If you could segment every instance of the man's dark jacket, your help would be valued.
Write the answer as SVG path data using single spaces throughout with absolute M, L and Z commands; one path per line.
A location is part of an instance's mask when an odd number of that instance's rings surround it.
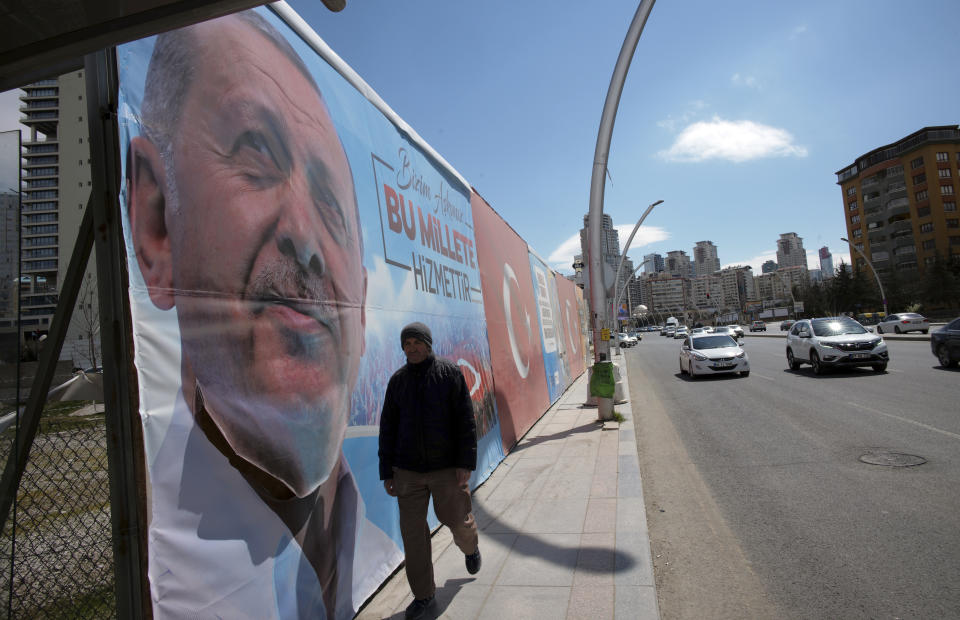
M 477 456 L 476 428 L 472 403 L 463 374 L 454 363 L 431 355 L 419 364 L 408 363 L 393 374 L 388 384 L 380 420 L 379 453 L 380 478 L 384 480 L 394 478 L 393 467 L 419 472 L 425 472 L 448 468 L 475 469 Z

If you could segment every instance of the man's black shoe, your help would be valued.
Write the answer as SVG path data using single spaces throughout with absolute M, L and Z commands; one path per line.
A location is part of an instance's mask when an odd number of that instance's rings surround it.
M 482 562 L 481 554 L 478 548 L 473 554 L 465 555 L 465 562 L 467 570 L 471 575 L 476 574 L 480 570 Z
M 433 605 L 435 598 L 432 596 L 425 599 L 414 599 L 412 603 L 406 608 L 405 615 L 405 620 L 418 620 L 423 617 L 429 607 Z

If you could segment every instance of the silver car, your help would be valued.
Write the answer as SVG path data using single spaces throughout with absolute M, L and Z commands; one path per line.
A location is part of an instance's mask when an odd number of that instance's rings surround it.
M 737 373 L 744 377 L 748 376 L 750 371 L 749 358 L 743 349 L 731 335 L 714 333 L 695 336 L 688 336 L 681 347 L 679 359 L 679 363 L 681 374 L 688 373 L 693 380 L 701 375 Z
M 878 334 L 889 333 L 907 333 L 911 331 L 919 331 L 924 334 L 928 333 L 930 326 L 929 320 L 921 315 L 916 313 L 899 313 L 886 316 L 882 321 L 877 324 L 876 331 Z
M 870 333 L 858 322 L 848 317 L 831 317 L 799 320 L 792 326 L 787 336 L 786 353 L 788 367 L 792 370 L 796 370 L 804 363 L 809 363 L 813 368 L 815 374 L 822 374 L 830 367 L 847 367 L 868 366 L 877 372 L 885 372 L 889 359 L 889 354 L 883 338 Z
M 742 326 L 738 325 L 729 325 L 728 327 L 732 329 L 733 329 L 736 334 L 736 337 L 740 338 L 744 336 L 744 331 Z

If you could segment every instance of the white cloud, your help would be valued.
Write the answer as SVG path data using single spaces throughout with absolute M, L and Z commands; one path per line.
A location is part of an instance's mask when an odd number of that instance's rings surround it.
M 745 86 L 749 88 L 754 88 L 758 90 L 762 90 L 760 84 L 754 76 L 746 75 L 741 75 L 740 73 L 736 73 L 731 77 L 731 81 L 734 85 L 741 86 Z
M 688 123 L 702 110 L 708 107 L 707 103 L 701 100 L 695 100 L 687 104 L 686 110 L 679 115 L 679 117 L 675 117 L 671 114 L 667 118 L 656 122 L 657 126 L 667 130 L 671 132 L 675 132 L 678 125 L 684 125 Z
M 558 246 L 549 256 L 547 260 L 551 267 L 559 272 L 569 274 L 573 272 L 572 265 L 575 256 L 581 253 L 580 237 L 579 232 L 570 237 Z M 633 239 L 628 255 L 634 262 L 634 267 L 638 266 L 638 260 L 642 260 L 641 248 L 650 244 L 659 242 L 670 238 L 669 232 L 660 227 L 644 226 L 640 227 Z M 618 235 L 620 246 L 622 250 L 635 224 L 615 225 Z
M 714 116 L 713 120 L 697 122 L 688 126 L 679 134 L 670 148 L 658 154 L 666 160 L 677 162 L 698 162 L 711 159 L 723 159 L 735 162 L 741 162 L 768 157 L 807 156 L 807 149 L 794 143 L 794 137 L 785 130 L 749 121 L 727 121 Z
M 752 268 L 754 276 L 759 275 L 763 272 L 761 268 L 764 262 L 771 260 L 776 261 L 776 251 L 771 251 L 746 259 L 725 264 L 720 267 L 725 268 L 735 266 L 748 266 Z
M 722 268 L 737 266 L 750 266 L 753 270 L 754 276 L 762 274 L 762 267 L 763 263 L 769 260 L 777 261 L 776 251 L 771 251 L 750 258 L 722 265 Z M 813 251 L 808 251 L 806 255 L 808 270 L 820 269 L 818 250 Z M 834 252 L 834 267 L 838 266 L 839 262 L 838 256 Z
M 798 26 L 793 29 L 789 37 L 792 40 L 796 39 L 807 32 L 807 26 L 804 24 Z

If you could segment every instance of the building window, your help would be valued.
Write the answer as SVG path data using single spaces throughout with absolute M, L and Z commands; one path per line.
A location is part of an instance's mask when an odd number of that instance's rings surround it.
M 858 243 L 854 246 L 857 250 L 862 251 L 863 251 L 864 245 L 863 243 Z
M 913 270 L 917 268 L 917 264 L 916 261 L 908 261 L 910 262 L 905 262 L 897 265 L 896 268 L 899 271 L 909 270 Z
M 946 227 L 949 228 L 960 228 L 960 221 L 956 218 L 949 218 L 947 219 L 946 220 Z
M 924 250 L 935 250 L 936 246 L 935 240 L 931 239 L 922 242 L 922 246 Z
M 940 188 L 940 193 L 942 196 L 947 195 L 954 195 L 954 187 L 951 185 L 941 185 Z
M 928 233 L 933 231 L 933 224 L 931 223 L 925 223 L 920 226 L 920 232 L 923 233 Z
M 949 238 L 949 242 L 950 246 L 960 246 L 960 236 L 950 236 Z
M 862 229 L 858 228 L 854 230 L 853 231 L 853 236 L 854 238 L 858 238 L 862 237 Z
M 848 207 L 849 211 L 856 211 L 858 208 L 858 202 L 855 200 L 849 203 Z
M 915 246 L 902 246 L 894 249 L 894 255 L 914 254 L 916 253 Z
M 948 153 L 946 152 L 937 152 L 936 155 L 936 161 L 939 162 L 947 162 L 948 160 Z
M 928 205 L 923 207 L 917 207 L 917 213 L 918 217 L 926 217 L 930 216 L 931 209 Z
M 860 215 L 858 214 L 851 217 L 851 224 L 855 225 L 859 224 L 860 220 Z
M 943 168 L 938 170 L 938 174 L 939 178 L 951 178 L 951 169 L 949 168 Z
M 928 198 L 928 191 L 926 190 L 921 190 L 923 191 L 916 192 L 915 195 L 915 200 L 919 202 L 920 201 L 927 200 Z
M 916 185 L 926 182 L 926 177 L 925 173 L 920 173 L 922 174 L 914 175 L 913 178 L 913 184 Z
M 946 212 L 956 212 L 956 203 L 953 201 L 943 201 L 943 210 Z
M 910 161 L 911 169 L 916 169 L 923 166 L 923 158 L 922 156 L 914 159 Z
M 851 196 L 856 194 L 856 186 L 852 186 L 848 188 L 846 192 L 847 196 Z
M 932 265 L 936 260 L 936 258 L 934 257 L 925 257 L 924 259 L 924 263 L 927 267 L 928 266 Z

